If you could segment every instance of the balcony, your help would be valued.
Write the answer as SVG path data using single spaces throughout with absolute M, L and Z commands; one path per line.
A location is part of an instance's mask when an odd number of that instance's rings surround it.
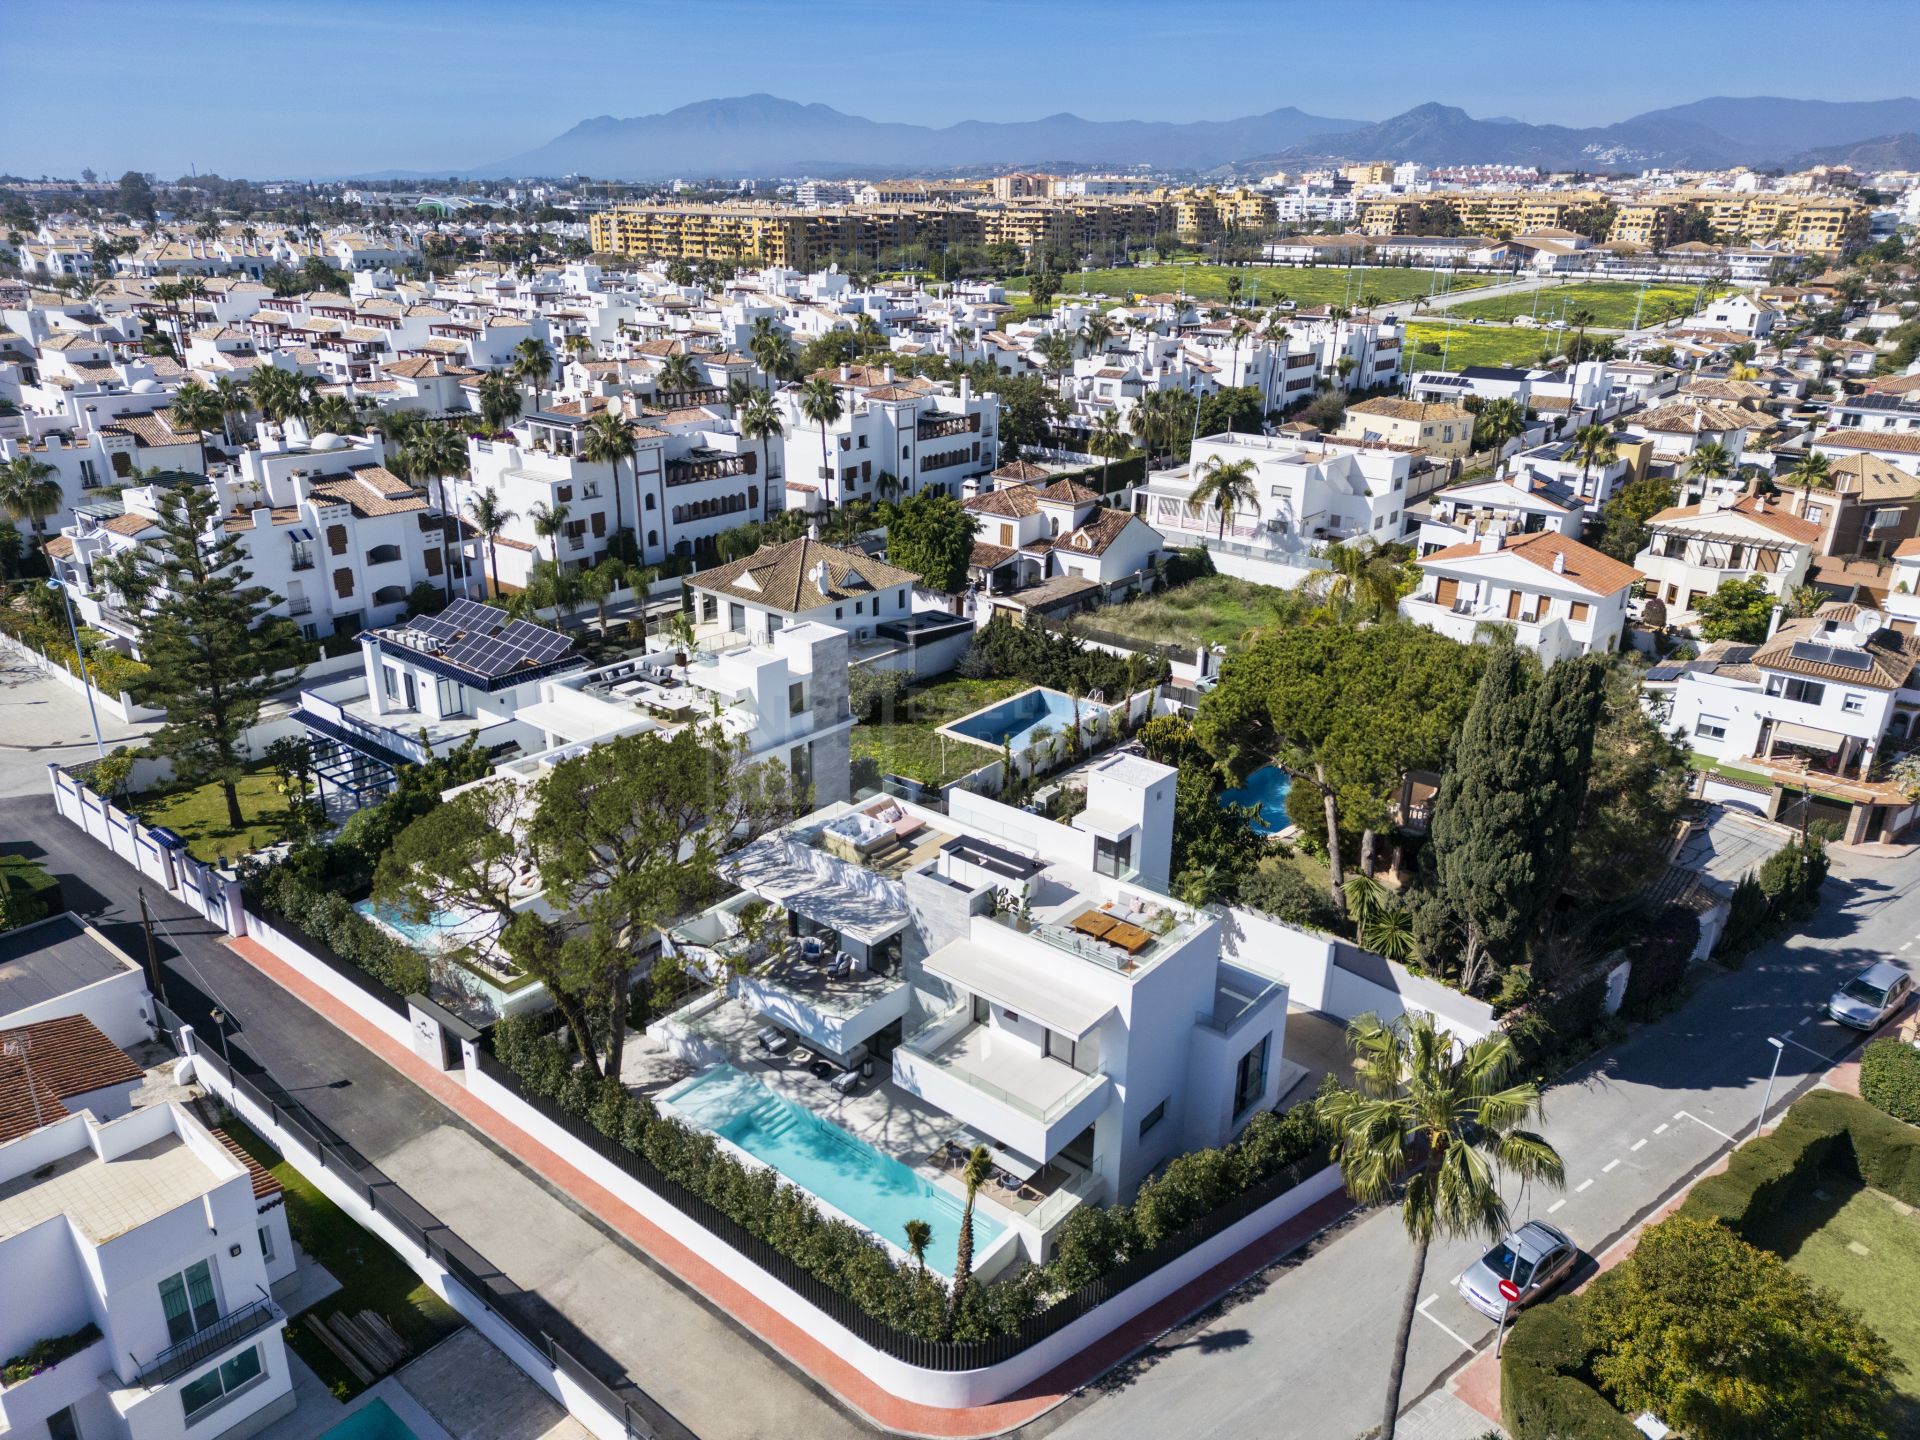
M 936 1106 L 1009 1148 L 1036 1161 L 1050 1160 L 1105 1110 L 1113 1090 L 1109 1076 L 1083 1073 L 1000 1030 L 974 1023 L 965 1005 L 937 1017 L 894 1050 L 894 1081 L 908 1092 Z
M 969 415 L 922 416 L 916 423 L 916 438 L 922 441 L 935 440 L 970 433 L 978 426 L 976 417 Z
M 736 454 L 709 454 L 696 459 L 669 460 L 666 465 L 666 483 L 671 486 L 752 474 L 755 468 L 755 457 L 749 453 Z
M 312 613 L 312 600 L 304 598 L 288 599 L 288 613 L 290 617 L 298 617 Z
M 150 1389 L 171 1383 L 228 1349 L 269 1328 L 284 1323 L 285 1315 L 270 1298 L 262 1298 L 230 1312 L 206 1328 L 162 1351 L 139 1370 L 139 1382 Z

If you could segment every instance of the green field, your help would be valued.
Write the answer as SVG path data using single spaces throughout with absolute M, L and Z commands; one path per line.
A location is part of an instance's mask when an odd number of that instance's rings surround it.
M 1448 286 L 1449 276 L 1426 270 L 1273 267 L 1192 264 L 1143 266 L 1121 269 L 1102 269 L 1059 277 L 1058 298 L 1103 292 L 1110 303 L 1123 303 L 1140 294 L 1184 293 L 1197 299 L 1228 302 L 1228 277 L 1240 280 L 1240 303 L 1270 305 L 1282 296 L 1303 307 L 1325 304 L 1355 304 L 1358 296 L 1371 294 L 1383 301 L 1411 299 Z M 1451 277 L 1451 289 L 1476 288 L 1499 278 L 1475 275 Z M 1023 276 L 1007 282 L 1009 291 L 1025 292 L 1028 280 Z
M 1920 1287 L 1920 1215 L 1886 1195 L 1825 1174 L 1821 1189 L 1805 1187 L 1771 1224 L 1752 1237 L 1755 1243 L 1782 1256 L 1794 1270 L 1833 1292 L 1862 1313 L 1871 1327 L 1887 1340 L 1906 1370 L 1892 1377 L 1892 1385 L 1907 1401 L 1905 1422 L 1896 1432 L 1913 1436 L 1920 1411 L 1920 1309 L 1913 1300 Z
M 956 677 L 913 688 L 895 716 L 857 725 L 851 735 L 851 757 L 856 764 L 864 759 L 874 761 L 881 773 L 908 776 L 929 785 L 945 785 L 996 759 L 998 753 L 970 742 L 948 738 L 935 733 L 940 726 L 1029 688 L 1026 682 L 1008 679 L 965 679 Z
M 1482 319 L 1505 320 L 1531 315 L 1544 324 L 1583 307 L 1595 314 L 1594 326 L 1603 329 L 1626 329 L 1633 325 L 1638 302 L 1642 327 L 1664 319 L 1668 302 L 1684 307 L 1683 313 L 1691 313 L 1702 292 L 1694 286 L 1647 285 L 1642 299 L 1640 285 L 1628 282 L 1583 281 L 1554 286 L 1536 291 L 1463 302 L 1448 308 L 1451 315 Z M 1708 286 L 1705 294 L 1716 294 L 1718 287 Z
M 1418 321 L 1408 323 L 1403 364 L 1410 373 L 1422 370 L 1460 370 L 1470 365 L 1495 366 L 1535 364 L 1544 351 L 1557 351 L 1564 343 L 1563 332 L 1546 332 L 1500 327 L 1482 327 Z M 1443 347 L 1442 353 L 1422 353 L 1419 348 L 1425 342 Z
M 1217 575 L 1200 578 L 1179 587 L 1117 605 L 1106 606 L 1083 618 L 1088 628 L 1122 636 L 1135 641 L 1191 647 L 1197 644 L 1239 648 L 1246 633 L 1276 625 L 1296 614 L 1300 604 L 1293 593 L 1257 583 Z

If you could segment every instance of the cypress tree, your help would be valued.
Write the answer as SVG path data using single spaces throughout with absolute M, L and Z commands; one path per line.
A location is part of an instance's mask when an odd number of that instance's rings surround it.
M 236 794 L 247 760 L 244 738 L 266 700 L 279 688 L 275 675 L 306 663 L 309 649 L 291 620 L 271 612 L 281 599 L 264 587 L 251 585 L 238 539 L 221 525 L 218 500 L 209 486 L 185 486 L 164 493 L 159 521 L 161 536 L 141 552 L 140 565 L 156 599 L 140 623 L 141 658 L 151 667 L 135 698 L 166 713 L 166 722 L 151 738 L 150 749 L 172 760 L 176 778 L 188 785 L 217 781 L 223 790 L 230 826 L 237 830 L 246 823 Z
M 1606 662 L 1597 656 L 1565 659 L 1552 666 L 1534 689 L 1533 722 L 1537 753 L 1545 768 L 1536 783 L 1544 794 L 1536 851 L 1540 892 L 1535 900 L 1539 907 L 1551 906 L 1565 883 L 1566 869 L 1586 801 L 1593 762 L 1594 740 L 1605 692 Z

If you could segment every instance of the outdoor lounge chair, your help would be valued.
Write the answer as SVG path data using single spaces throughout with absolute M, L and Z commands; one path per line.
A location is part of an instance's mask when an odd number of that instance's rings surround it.
M 783 1056 L 792 1050 L 795 1042 L 792 1036 L 781 1033 L 767 1043 L 766 1048 L 770 1054 L 777 1056 Z
M 850 1096 L 857 1092 L 861 1082 L 861 1076 L 858 1070 L 848 1070 L 831 1080 L 832 1088 L 844 1096 Z

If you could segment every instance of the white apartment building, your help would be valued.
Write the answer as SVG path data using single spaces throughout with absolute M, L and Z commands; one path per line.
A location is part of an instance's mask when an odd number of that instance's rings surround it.
M 1665 724 L 1697 752 L 1769 775 L 1778 783 L 1773 803 L 1808 790 L 1822 802 L 1822 812 L 1843 820 L 1846 843 L 1895 839 L 1915 817 L 1915 803 L 1905 793 L 1870 774 L 1885 745 L 1909 740 L 1920 728 L 1920 686 L 1913 673 L 1920 645 L 1912 633 L 1890 627 L 1886 613 L 1830 602 L 1809 618 L 1783 621 L 1760 646 L 1717 641 L 1693 661 L 1649 671 L 1648 690 L 1671 697 Z
M 61 1118 L 0 1145 L 0 1340 L 0 1353 L 19 1355 L 41 1340 L 65 1340 L 72 1348 L 56 1365 L 0 1390 L 0 1429 L 28 1440 L 118 1436 L 118 1440 L 206 1440 L 249 1436 L 295 1408 L 290 1362 L 282 1340 L 286 1317 L 270 1294 L 273 1277 L 291 1271 L 293 1259 L 281 1209 L 262 1216 L 247 1164 L 177 1104 L 145 1108 L 103 1124 L 82 1113 Z
M 989 1274 L 1020 1249 L 1038 1259 L 1061 1221 L 1078 1205 L 1126 1200 L 1154 1168 L 1181 1152 L 1225 1142 L 1281 1094 L 1287 987 L 1251 964 L 1221 958 L 1219 918 L 1166 895 L 1176 771 L 1136 755 L 1099 760 L 1088 775 L 1088 809 L 1065 826 L 960 790 L 943 813 L 891 798 L 825 809 L 742 849 L 724 867 L 742 892 L 672 933 L 678 947 L 726 951 L 741 944 L 739 912 L 752 899 L 781 908 L 802 959 L 749 965 L 735 980 L 650 1027 L 650 1036 L 703 1073 L 660 1099 L 667 1111 L 723 1064 L 803 1105 L 820 1106 L 855 1140 L 927 1175 L 935 1196 L 956 1194 L 948 1156 L 985 1144 L 996 1172 L 978 1196 L 980 1215 L 1000 1232 L 981 1245 L 980 1269 Z M 788 1036 L 844 1069 L 839 1084 L 804 1088 L 763 1058 L 767 1035 Z M 807 956 L 817 950 L 843 973 L 823 979 Z M 865 1064 L 890 1050 L 890 1069 Z
M 1612 653 L 1618 648 L 1633 588 L 1642 578 L 1639 572 L 1553 529 L 1507 535 L 1495 524 L 1483 529 L 1474 539 L 1423 555 L 1416 563 L 1421 575 L 1418 589 L 1399 603 L 1402 617 L 1467 644 L 1479 638 L 1482 624 L 1508 626 L 1518 644 L 1536 652 L 1546 665 L 1571 656 Z
M 1451 486 L 1435 493 L 1417 536 L 1417 553 L 1420 557 L 1464 543 L 1475 542 L 1488 530 L 1515 537 L 1549 530 L 1569 540 L 1578 540 L 1584 530 L 1587 509 L 1569 486 L 1524 471 Z
M 1297 584 L 1315 564 L 1315 547 L 1367 538 L 1382 544 L 1400 539 L 1407 525 L 1405 513 L 1415 456 L 1402 450 L 1349 447 L 1294 435 L 1269 436 L 1220 434 L 1201 437 L 1193 446 L 1188 466 L 1156 473 L 1135 492 L 1135 511 L 1171 545 L 1205 545 L 1221 572 L 1285 587 Z M 1224 518 L 1211 504 L 1196 507 L 1192 500 L 1209 465 L 1217 460 L 1224 465 L 1249 460 L 1254 468 L 1253 493 Z
M 1578 458 L 1570 440 L 1551 441 L 1516 452 L 1504 461 L 1501 468 L 1502 475 L 1515 481 L 1531 480 L 1536 488 L 1565 491 L 1590 514 L 1597 514 L 1612 496 L 1615 488 L 1625 482 L 1631 469 L 1631 460 L 1619 452 L 1610 463 L 1589 463 Z
M 1669 624 L 1690 625 L 1695 620 L 1697 603 L 1727 580 L 1759 578 L 1771 593 L 1782 598 L 1804 582 L 1822 526 L 1791 514 L 1782 501 L 1746 495 L 1730 503 L 1714 498 L 1657 512 L 1648 520 L 1649 545 L 1635 557 L 1635 567 L 1649 579 L 1649 592 L 1666 603 Z
M 811 377 L 829 379 L 841 393 L 842 415 L 824 429 L 801 414 L 795 389 L 780 392 L 786 428 L 781 468 L 786 508 L 820 511 L 835 509 L 852 499 L 876 500 L 936 491 L 960 498 L 963 484 L 997 468 L 998 397 L 992 394 L 975 394 L 967 377 L 952 386 L 918 377 L 896 377 L 888 365 L 876 371 L 873 367 L 843 367 Z

